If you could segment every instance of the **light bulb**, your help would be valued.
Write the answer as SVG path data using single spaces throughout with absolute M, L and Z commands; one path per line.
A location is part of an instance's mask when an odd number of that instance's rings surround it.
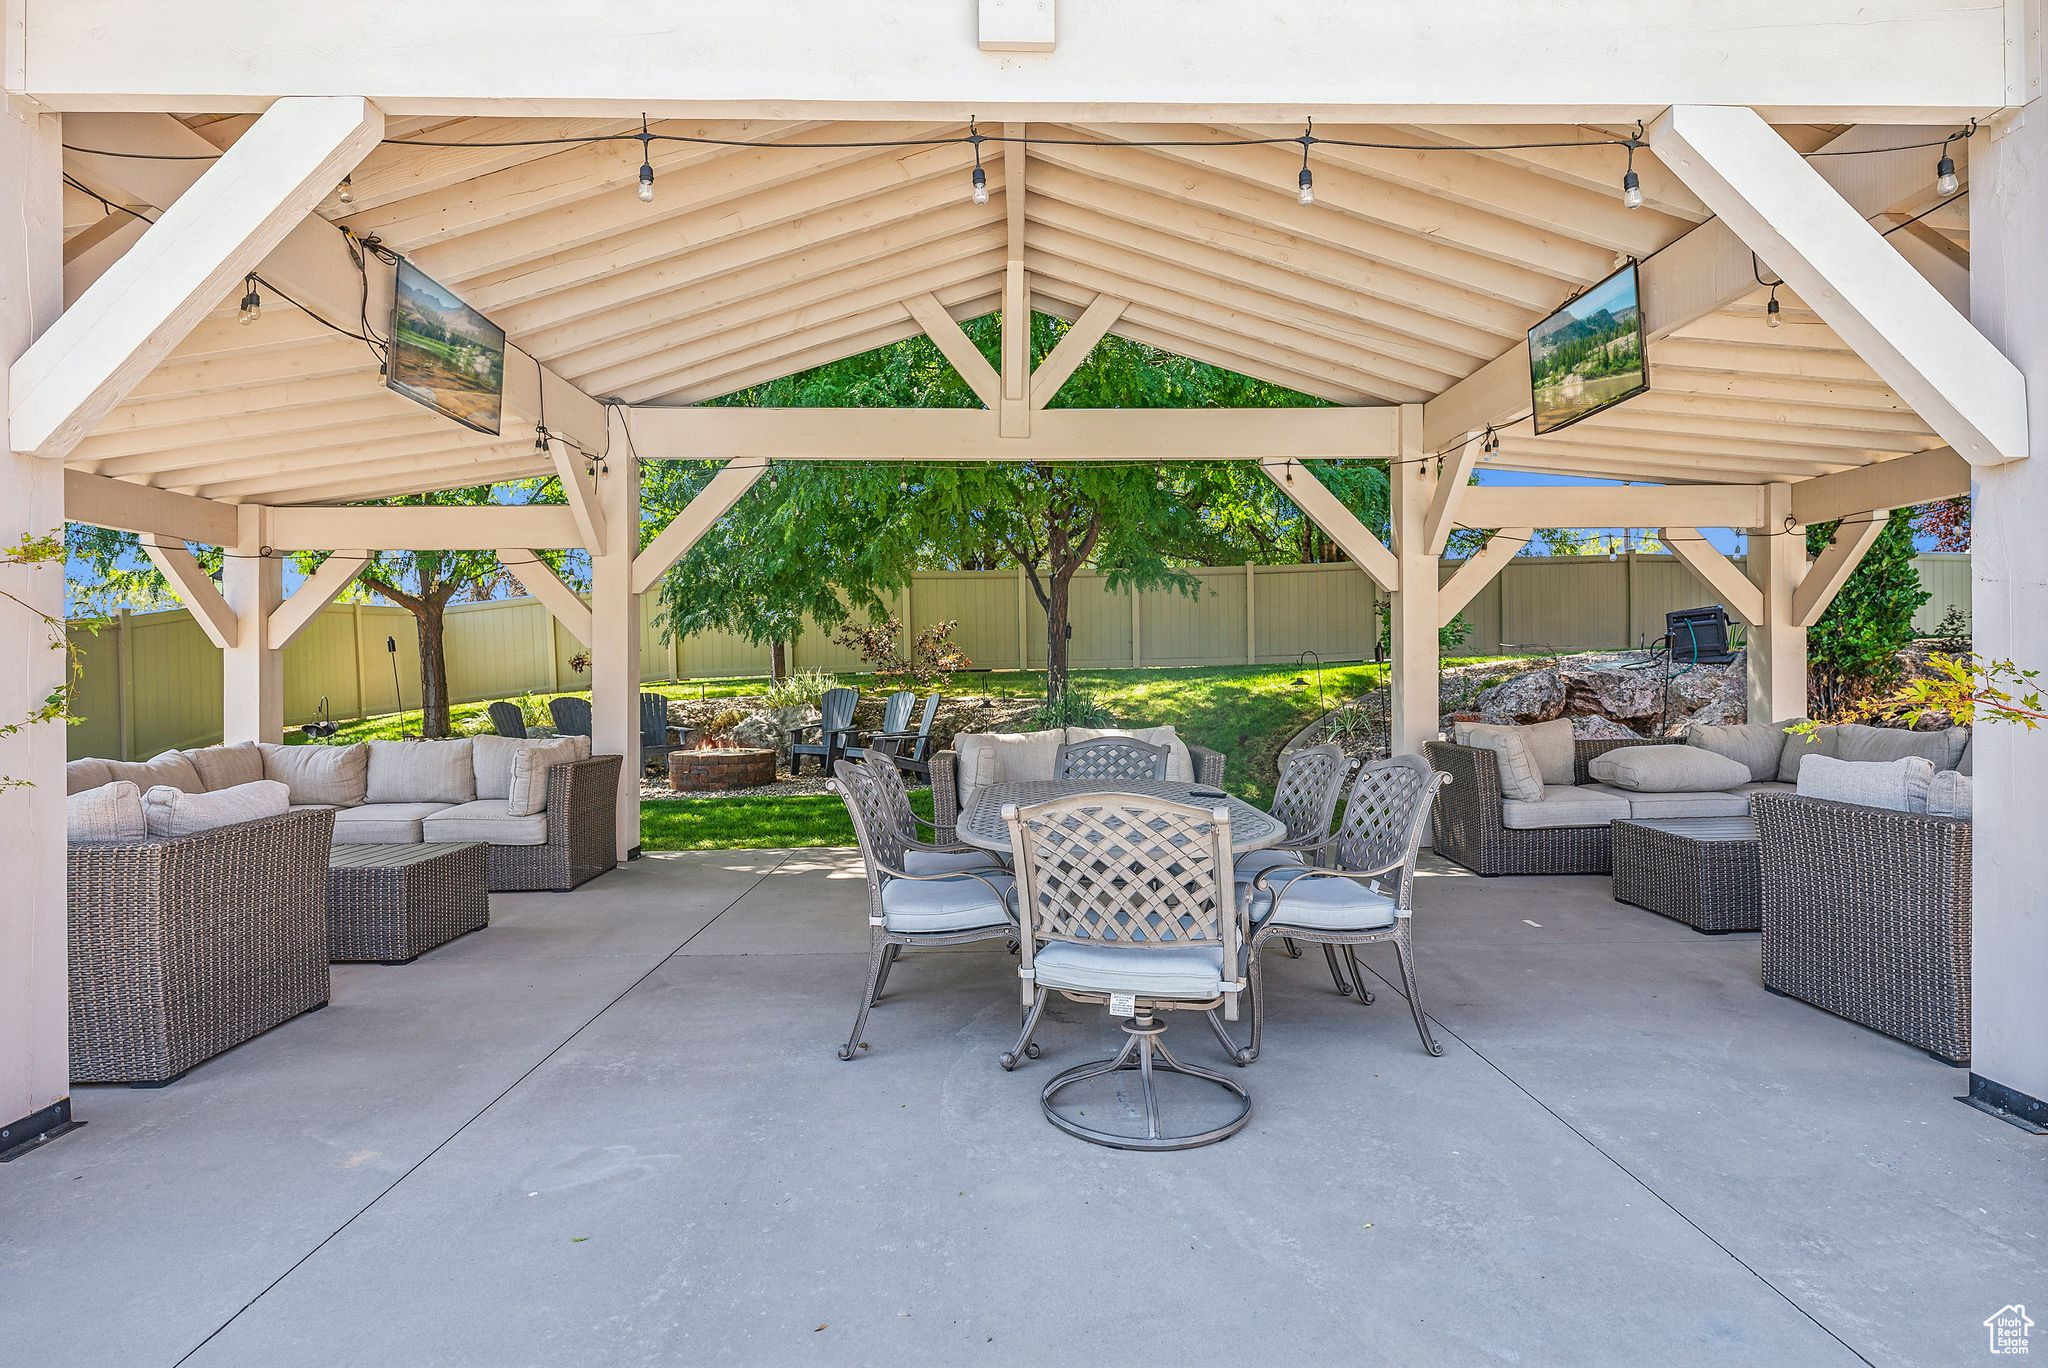
M 252 282 L 241 301 L 239 323 L 244 326 L 254 324 L 260 318 L 261 304 L 260 294 Z
M 340 203 L 346 205 L 355 203 L 352 185 L 352 178 L 345 175 L 338 188 L 337 197 Z
M 649 162 L 644 160 L 638 175 L 637 196 L 643 202 L 652 202 L 654 198 L 654 171 Z
M 1635 209 L 1642 207 L 1643 199 L 1638 175 L 1631 168 L 1626 172 L 1622 183 L 1623 189 L 1623 201 L 1626 208 Z
M 1952 196 L 1959 190 L 1959 181 L 1953 159 L 1944 151 L 1937 168 L 1937 189 L 1944 196 Z
M 1781 306 L 1774 293 L 1768 300 L 1766 310 L 1766 320 L 1767 326 L 1774 329 L 1781 326 Z
M 1608 561 L 1611 563 L 1618 561 L 1618 554 L 1616 549 L 1610 546 L 1607 557 Z
M 1298 175 L 1298 202 L 1304 206 L 1314 205 L 1315 201 L 1312 173 L 1308 167 L 1304 166 Z
M 973 202 L 978 205 L 986 205 L 989 201 L 989 193 L 987 185 L 987 178 L 984 170 L 980 165 L 976 165 L 973 170 L 971 182 Z

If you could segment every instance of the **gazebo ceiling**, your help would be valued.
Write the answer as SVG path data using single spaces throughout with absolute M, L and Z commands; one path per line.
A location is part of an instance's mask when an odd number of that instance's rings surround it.
M 394 138 L 476 143 L 638 132 L 637 120 L 395 119 L 351 181 L 352 203 L 329 198 L 320 213 L 407 256 L 506 328 L 513 342 L 590 395 L 641 406 L 691 404 L 921 332 L 902 301 L 929 294 L 958 320 L 999 308 L 1009 259 L 1020 248 L 1036 309 L 1072 319 L 1104 293 L 1128 302 L 1113 332 L 1350 406 L 1429 401 L 1518 345 L 1531 325 L 1628 257 L 1649 258 L 1708 218 L 1706 208 L 1645 148 L 1634 155 L 1646 203 L 1632 212 L 1621 204 L 1617 147 L 1434 151 L 1315 147 L 1316 203 L 1296 203 L 1293 146 L 1129 146 L 1127 141 L 1290 136 L 1299 129 L 1241 125 L 1031 124 L 1029 147 L 987 143 L 988 204 L 968 197 L 973 151 L 960 143 L 859 148 L 788 145 L 958 136 L 958 123 L 668 123 L 656 131 L 779 143 L 772 148 L 653 143 L 654 201 L 634 195 L 638 141 L 463 149 L 396 145 Z M 239 326 L 236 291 L 70 455 L 75 468 L 228 501 L 329 502 L 546 473 L 529 426 L 510 422 L 499 439 L 468 431 L 384 390 L 369 350 L 272 297 L 256 326 Z M 1785 288 L 1781 327 L 1766 328 L 1763 287 L 1651 343 L 1652 392 L 1558 434 L 1504 428 L 1499 466 L 1663 482 L 1797 480 L 1941 446 L 1943 441 Z M 1319 136 L 1440 147 L 1624 137 L 1630 129 L 1580 126 L 1316 126 Z M 1967 213 L 1936 200 L 1928 193 L 1891 211 L 1918 249 L 1966 261 Z M 87 195 L 67 190 L 67 231 L 81 258 L 107 212 Z M 119 202 L 103 158 L 68 152 L 67 174 Z M 231 145 L 250 115 L 185 120 L 215 146 Z M 1840 129 L 1796 124 L 1778 131 L 1802 152 L 1825 145 Z M 1012 243 L 1012 194 L 1022 167 L 1021 243 Z

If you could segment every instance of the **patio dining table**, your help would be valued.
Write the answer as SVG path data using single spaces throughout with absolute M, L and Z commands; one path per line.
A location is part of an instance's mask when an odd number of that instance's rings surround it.
M 956 838 L 966 844 L 1005 856 L 1011 853 L 1010 833 L 1001 813 L 1006 804 L 1025 806 L 1078 794 L 1113 793 L 1133 794 L 1200 806 L 1222 806 L 1229 811 L 1233 855 L 1274 846 L 1286 837 L 1285 824 L 1268 813 L 1208 786 L 1185 781 L 1114 780 L 1108 781 L 1043 780 L 998 783 L 983 787 L 955 827 Z

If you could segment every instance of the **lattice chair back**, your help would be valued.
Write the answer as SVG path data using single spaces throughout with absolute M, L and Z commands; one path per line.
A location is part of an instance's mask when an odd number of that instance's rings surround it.
M 1003 812 L 1011 834 L 1024 934 L 1019 945 L 1023 969 L 1029 969 L 1037 942 L 1126 947 L 1134 951 L 1193 946 L 1221 946 L 1228 980 L 1238 962 L 1238 921 L 1234 901 L 1228 809 L 1202 807 L 1134 795 L 1082 794 L 1021 808 L 1007 804 Z
M 821 729 L 821 740 L 828 738 L 830 733 L 850 726 L 859 696 L 857 688 L 840 687 L 826 690 L 820 699 Z
M 496 701 L 489 704 L 488 711 L 496 734 L 503 737 L 524 738 L 527 734 L 523 712 L 517 705 L 508 701 Z
M 905 858 L 904 824 L 900 826 L 892 806 L 892 798 L 883 775 L 895 780 L 896 794 L 901 795 L 901 782 L 892 765 L 871 765 L 862 761 L 848 760 L 840 763 L 829 783 L 844 800 L 867 868 L 870 885 L 878 896 L 882 870 L 903 870 Z M 909 812 L 907 798 L 902 799 L 903 812 Z
M 567 736 L 587 736 L 592 734 L 592 706 L 590 700 L 571 697 L 557 697 L 549 701 L 550 714 L 553 720 L 557 734 Z
M 889 696 L 885 702 L 882 724 L 880 730 L 884 732 L 899 733 L 907 729 L 916 698 L 914 691 L 899 691 Z
M 1130 780 L 1164 781 L 1169 753 L 1168 747 L 1151 745 L 1133 738 L 1105 737 L 1060 746 L 1056 754 L 1055 778 L 1095 782 L 1114 782 Z
M 1420 756 L 1400 755 L 1365 765 L 1351 786 L 1343 821 L 1333 849 L 1338 868 L 1356 871 L 1399 869 L 1398 906 L 1409 907 L 1415 861 L 1437 789 L 1448 779 Z
M 1286 825 L 1288 844 L 1326 839 L 1351 761 L 1337 745 L 1325 742 L 1294 751 L 1284 756 L 1270 813 Z

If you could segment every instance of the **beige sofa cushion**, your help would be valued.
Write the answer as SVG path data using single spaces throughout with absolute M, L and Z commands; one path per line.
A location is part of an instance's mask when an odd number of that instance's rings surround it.
M 108 761 L 109 781 L 122 780 L 132 782 L 145 793 L 153 787 L 167 786 L 189 793 L 204 792 L 204 786 L 196 769 L 183 753 L 175 750 L 164 752 L 145 762 Z
M 1774 780 L 1778 777 L 1788 736 L 1786 729 L 1790 722 L 1691 726 L 1685 737 L 1685 744 L 1738 761 L 1747 768 L 1749 781 L 1758 782 Z
M 373 803 L 337 810 L 333 844 L 419 843 L 423 840 L 422 825 L 424 819 L 451 806 L 443 803 L 419 802 L 415 803 Z
M 1493 753 L 1499 776 L 1503 798 L 1526 802 L 1539 802 L 1545 798 L 1546 785 L 1535 758 L 1518 727 L 1477 724 L 1467 727 L 1465 745 Z M 1566 784 L 1551 787 L 1570 787 Z M 1575 822 L 1564 825 L 1579 825 Z
M 556 765 L 572 763 L 588 758 L 587 752 L 580 755 L 575 742 L 584 738 L 559 738 L 530 742 L 513 755 L 507 801 L 509 815 L 528 816 L 545 813 L 547 803 L 548 771 Z
M 498 736 L 494 734 L 482 734 L 472 738 L 475 795 L 480 799 L 506 799 L 510 794 L 513 758 L 517 751 L 532 743 L 526 738 Z
M 1930 782 L 1927 798 L 1927 812 L 1931 815 L 1969 820 L 1973 818 L 1973 780 L 1970 775 L 1954 770 L 1944 770 L 1936 773 Z
M 1175 782 L 1192 782 L 1195 778 L 1191 754 L 1172 725 L 1146 728 L 1105 728 L 1071 727 L 1066 729 L 1066 743 L 1071 744 L 1106 737 L 1128 737 L 1155 746 L 1164 746 L 1168 751 L 1166 779 Z
M 546 844 L 548 820 L 544 812 L 531 815 L 512 814 L 507 800 L 485 798 L 439 810 L 421 822 L 423 838 L 429 842 L 481 842 L 503 846 L 532 846 Z
M 1620 746 L 1591 760 L 1587 772 L 1595 780 L 1635 793 L 1692 793 L 1729 790 L 1752 779 L 1750 771 L 1742 762 L 1694 745 Z
M 1749 799 L 1746 793 L 1728 791 L 1694 791 L 1690 792 L 1633 792 L 1628 795 L 1631 817 L 1640 819 L 1745 816 L 1749 813 Z
M 263 756 L 254 741 L 204 748 L 182 752 L 193 765 L 206 791 L 211 792 L 265 780 Z
M 279 781 L 259 780 L 210 792 L 188 793 L 166 786 L 158 786 L 145 793 L 142 798 L 148 834 L 156 838 L 177 837 L 287 814 L 291 803 L 287 786 Z
M 374 803 L 465 803 L 477 797 L 473 741 L 468 738 L 441 740 L 368 742 L 367 802 Z
M 1923 756 L 1912 755 L 1889 761 L 1852 761 L 1810 756 L 1801 768 L 1797 789 L 1799 796 L 1895 810 L 1917 812 L 1927 812 L 1929 788 L 1936 772 L 1932 761 Z
M 67 841 L 73 845 L 130 844 L 143 840 L 148 833 L 141 792 L 133 782 L 122 780 L 68 795 L 66 805 Z
M 1508 829 L 1531 830 L 1605 825 L 1613 820 L 1631 816 L 1630 795 L 1597 784 L 1542 786 L 1539 800 L 1504 799 L 1502 803 L 1502 825 Z
M 113 781 L 110 762 L 94 758 L 83 758 L 69 761 L 66 766 L 67 795 L 74 795 L 100 788 Z
M 1913 731 L 1846 723 L 1838 728 L 1838 758 L 1852 762 L 1888 762 L 1911 756 L 1925 758 L 1938 770 L 1955 769 L 1970 736 L 1966 728 L 1952 728 L 1941 731 Z
M 287 784 L 293 804 L 353 807 L 366 801 L 368 750 L 364 743 L 340 745 L 307 744 L 294 746 L 259 743 L 265 778 Z
M 1469 746 L 1473 744 L 1471 737 L 1476 732 L 1512 731 L 1518 734 L 1535 762 L 1543 785 L 1569 785 L 1575 781 L 1575 739 L 1570 718 L 1560 718 L 1538 724 L 1521 725 L 1454 722 L 1452 739 L 1455 743 Z
M 973 733 L 956 736 L 954 746 L 957 756 L 956 774 L 960 811 L 970 810 L 980 789 L 994 783 L 1052 779 L 1055 770 L 1057 753 L 1066 738 L 1061 730 L 1026 733 Z

